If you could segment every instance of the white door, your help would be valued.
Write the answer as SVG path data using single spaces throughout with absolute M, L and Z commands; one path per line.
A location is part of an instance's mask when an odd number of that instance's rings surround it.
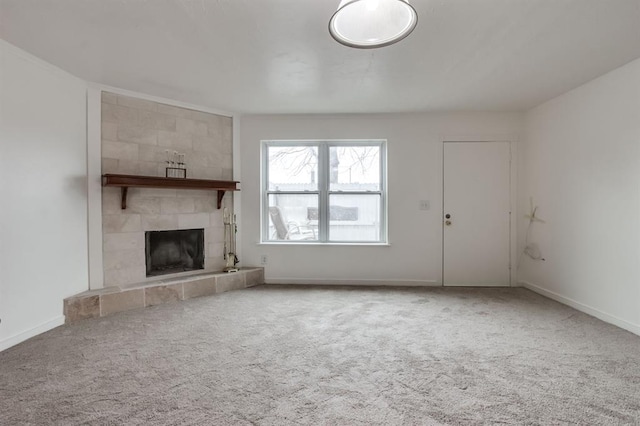
M 506 142 L 445 142 L 443 154 L 444 179 L 443 192 L 443 286 L 510 286 L 510 144 Z

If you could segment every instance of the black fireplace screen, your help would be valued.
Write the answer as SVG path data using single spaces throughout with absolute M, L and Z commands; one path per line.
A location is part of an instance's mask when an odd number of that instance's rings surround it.
M 201 269 L 204 269 L 204 229 L 192 229 L 188 230 L 158 231 L 145 231 L 146 273 L 147 277 Z

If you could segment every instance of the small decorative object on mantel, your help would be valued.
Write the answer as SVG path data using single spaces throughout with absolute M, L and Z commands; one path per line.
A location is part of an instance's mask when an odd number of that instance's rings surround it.
M 186 178 L 186 165 L 184 161 L 185 157 L 185 153 L 179 153 L 176 151 L 170 152 L 169 150 L 165 150 L 167 158 L 166 177 L 177 178 Z
M 226 261 L 226 266 L 223 271 L 228 273 L 233 272 L 238 272 L 238 268 L 235 266 L 240 262 L 236 254 L 236 236 L 237 230 L 236 215 L 230 213 L 226 207 L 225 207 L 223 211 L 224 235 L 224 258 Z

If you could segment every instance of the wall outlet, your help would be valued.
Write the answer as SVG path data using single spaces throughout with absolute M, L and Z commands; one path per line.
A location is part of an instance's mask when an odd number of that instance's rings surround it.
M 429 210 L 430 208 L 430 204 L 429 200 L 420 200 L 419 203 L 419 210 Z
M 266 265 L 268 260 L 267 255 L 261 255 L 261 263 L 262 265 Z

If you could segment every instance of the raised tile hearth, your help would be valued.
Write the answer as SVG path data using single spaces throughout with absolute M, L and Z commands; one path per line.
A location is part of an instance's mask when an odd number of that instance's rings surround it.
M 145 283 L 123 287 L 109 287 L 98 290 L 84 292 L 64 300 L 64 313 L 67 324 L 84 319 L 102 317 L 119 312 L 189 299 L 197 297 L 214 295 L 218 293 L 250 287 L 264 283 L 264 268 L 241 268 L 239 272 L 229 273 L 206 273 L 187 277 L 162 280 L 151 283 Z

